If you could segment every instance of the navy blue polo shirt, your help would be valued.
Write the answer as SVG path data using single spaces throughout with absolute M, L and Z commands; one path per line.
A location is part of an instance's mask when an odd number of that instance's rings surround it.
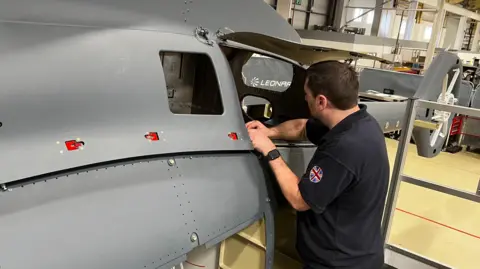
M 389 177 L 389 164 L 384 134 L 376 120 L 366 110 L 366 105 L 359 104 L 360 110 L 348 116 L 330 130 L 316 120 L 311 119 L 307 122 L 306 129 L 307 136 L 310 141 L 318 146 L 299 184 L 300 192 L 306 203 L 310 206 L 310 210 L 297 213 L 297 250 L 306 265 L 310 268 L 331 268 L 380 269 L 384 262 L 383 241 L 380 230 Z

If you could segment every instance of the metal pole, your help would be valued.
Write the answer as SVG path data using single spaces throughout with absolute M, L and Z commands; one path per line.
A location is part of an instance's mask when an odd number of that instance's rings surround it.
M 381 3 L 381 4 L 374 7 L 370 7 L 368 8 L 369 10 L 354 18 L 346 22 L 343 26 L 338 29 L 341 30 L 346 27 L 349 23 L 363 16 L 377 8 L 383 6 L 383 5 L 392 1 L 394 0 L 387 0 Z
M 479 180 L 477 189 L 476 194 L 479 195 L 480 195 L 480 180 Z
M 415 23 L 416 12 L 418 7 L 418 1 L 416 0 L 414 0 L 410 2 L 409 6 L 409 10 L 407 16 L 406 26 L 405 29 L 406 29 L 405 34 L 403 39 L 407 40 L 411 40 L 412 34 L 413 34 L 413 30 Z
M 426 70 L 431 62 L 437 45 L 437 41 L 443 25 L 445 13 L 444 6 L 444 0 L 437 0 L 437 12 L 434 17 L 432 31 L 432 35 L 428 45 L 425 60 L 424 66 L 424 70 Z
M 308 12 L 306 14 L 304 29 L 307 30 L 308 30 L 310 22 L 310 16 L 312 11 L 313 1 L 315 0 L 308 0 L 307 6 L 307 10 Z
M 373 36 L 379 36 L 379 30 L 380 32 L 382 18 L 383 12 L 381 8 L 385 6 L 384 5 L 380 6 L 378 5 L 382 3 L 382 0 L 375 0 L 376 7 L 374 13 L 374 15 L 371 27 L 370 35 Z M 390 15 L 385 14 L 385 20 L 386 18 L 385 24 L 389 24 L 390 21 L 389 16 Z M 391 2 L 388 6 L 393 6 Z
M 378 9 L 385 10 L 389 10 L 406 11 L 416 11 L 431 12 L 435 12 L 438 10 L 436 9 L 426 9 L 420 8 L 422 9 L 412 8 L 403 9 L 399 8 L 380 8 Z M 351 6 L 347 6 L 344 8 L 348 8 L 357 9 L 355 8 L 362 9 L 372 9 L 372 7 L 359 7 Z
M 416 99 L 409 99 L 407 105 L 404 118 L 405 120 L 401 130 L 401 134 L 398 145 L 393 169 L 387 196 L 384 212 L 382 223 L 382 234 L 385 246 L 389 237 L 392 222 L 399 189 L 401 182 L 402 174 L 413 128 L 416 115 L 416 105 L 417 107 Z
M 402 26 L 403 19 L 404 15 L 404 11 L 402 11 L 400 23 L 399 30 L 398 32 L 396 41 L 395 46 L 393 52 L 393 54 L 398 54 L 399 52 L 399 38 Z

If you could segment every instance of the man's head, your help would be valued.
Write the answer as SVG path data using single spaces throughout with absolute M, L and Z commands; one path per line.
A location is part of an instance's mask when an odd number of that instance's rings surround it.
M 327 61 L 314 64 L 308 68 L 304 87 L 305 93 L 305 97 L 312 115 L 320 120 L 324 123 L 337 114 L 343 114 L 348 111 L 357 108 L 358 102 L 358 89 L 359 85 L 356 72 L 347 64 L 336 61 Z

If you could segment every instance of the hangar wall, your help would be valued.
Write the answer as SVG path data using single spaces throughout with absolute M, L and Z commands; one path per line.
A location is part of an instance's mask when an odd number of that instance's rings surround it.
M 325 0 L 317 0 L 313 1 L 303 0 L 263 0 L 274 8 L 286 19 L 291 19 L 292 24 L 295 29 L 304 29 L 313 30 L 315 25 L 321 26 L 325 24 L 329 7 L 329 3 L 333 1 Z

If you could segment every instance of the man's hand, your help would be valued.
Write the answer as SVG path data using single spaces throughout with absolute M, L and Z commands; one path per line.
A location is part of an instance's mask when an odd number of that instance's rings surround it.
M 260 122 L 258 121 L 251 121 L 246 124 L 246 128 L 249 130 L 257 130 L 261 132 L 267 136 L 267 137 L 271 137 L 274 135 L 274 131 L 273 130 L 268 128 Z
M 268 137 L 264 130 L 260 129 L 248 129 L 248 132 L 253 145 L 256 150 L 260 152 L 263 156 L 265 156 L 272 150 L 276 148 L 276 147 L 272 141 Z

